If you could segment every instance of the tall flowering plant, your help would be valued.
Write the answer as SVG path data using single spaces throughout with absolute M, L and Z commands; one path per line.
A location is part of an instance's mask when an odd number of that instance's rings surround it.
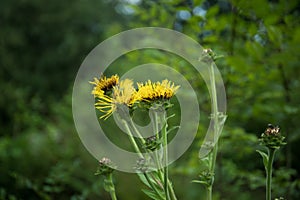
M 89 83 L 94 85 L 92 92 L 95 98 L 95 108 L 99 110 L 102 114 L 99 118 L 105 120 L 115 112 L 125 128 L 131 143 L 135 151 L 139 156 L 135 168 L 141 181 L 149 188 L 143 191 L 152 199 L 165 200 L 175 200 L 177 199 L 168 174 L 168 151 L 167 147 L 168 139 L 168 133 L 172 129 L 168 127 L 168 119 L 175 115 L 167 116 L 166 110 L 172 106 L 170 100 L 176 93 L 179 87 L 170 81 L 166 79 L 160 82 L 152 82 L 149 80 L 144 83 L 137 83 L 137 89 L 135 89 L 133 80 L 128 79 L 120 80 L 118 75 L 114 75 L 110 77 L 102 76 Z M 145 139 L 133 122 L 130 115 L 135 109 L 146 109 L 151 115 L 154 122 L 153 135 Z M 105 172 L 107 186 L 109 185 L 106 190 L 111 194 L 112 199 L 116 199 L 115 190 L 111 176 L 112 170 L 109 170 L 109 174 Z M 149 164 L 150 162 L 155 163 L 154 170 Z M 150 156 L 146 156 L 142 152 L 149 153 Z M 103 170 L 98 170 L 98 174 L 102 174 Z M 102 168 L 104 162 L 100 162 Z M 134 137 L 135 134 L 139 137 Z
M 286 145 L 285 138 L 281 133 L 280 130 L 279 126 L 274 126 L 271 124 L 269 124 L 265 131 L 261 135 L 260 139 L 259 140 L 261 145 L 267 148 L 267 155 L 265 152 L 258 150 L 256 151 L 262 156 L 263 160 L 263 163 L 265 168 L 266 174 L 266 200 L 271 200 L 272 175 L 273 167 L 273 163 L 276 151 L 282 146 Z
M 125 129 L 131 144 L 138 157 L 135 168 L 139 179 L 148 187 L 142 191 L 152 199 L 159 200 L 178 200 L 169 177 L 168 160 L 168 133 L 176 127 L 168 127 L 168 119 L 175 115 L 168 115 L 167 110 L 174 105 L 169 101 L 174 97 L 180 86 L 176 85 L 167 79 L 156 82 L 149 80 L 143 83 L 136 83 L 136 88 L 133 81 L 129 79 L 120 80 L 119 76 L 115 75 L 108 77 L 103 75 L 90 82 L 94 86 L 92 92 L 95 98 L 95 108 L 101 112 L 100 120 L 105 120 L 115 114 Z M 204 141 L 203 146 L 210 150 L 204 157 L 200 157 L 201 162 L 205 164 L 205 168 L 200 174 L 198 180 L 194 180 L 193 182 L 202 184 L 206 190 L 206 199 L 213 200 L 213 187 L 215 179 L 215 168 L 217 160 L 218 146 L 218 137 L 222 131 L 223 125 L 227 117 L 224 113 L 220 112 L 217 101 L 217 95 L 214 64 L 213 62 L 222 57 L 217 55 L 209 49 L 205 49 L 201 58 L 201 62 L 207 63 L 209 67 L 210 87 L 212 102 L 212 109 L 211 118 L 213 122 L 212 132 L 214 137 L 213 140 Z M 286 144 L 284 136 L 281 135 L 279 127 L 270 124 L 260 138 L 260 143 L 267 148 L 267 153 L 257 150 L 262 157 L 266 172 L 266 199 L 271 200 L 272 168 L 274 157 L 277 150 L 282 146 Z M 108 158 L 102 158 L 99 162 L 99 169 L 95 174 L 104 176 L 104 189 L 109 192 L 113 200 L 117 200 L 112 174 L 115 168 L 116 168 Z M 153 122 L 152 135 L 149 137 L 143 137 L 143 134 L 132 120 L 131 116 L 134 111 L 140 109 L 147 110 Z

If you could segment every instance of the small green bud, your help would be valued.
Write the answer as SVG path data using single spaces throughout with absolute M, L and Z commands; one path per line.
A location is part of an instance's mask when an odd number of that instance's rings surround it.
M 214 62 L 220 58 L 225 57 L 222 55 L 218 55 L 214 53 L 211 49 L 203 49 L 203 51 L 199 60 L 207 63 L 211 63 L 212 61 Z
M 153 151 L 157 149 L 161 143 L 161 141 L 157 139 L 158 138 L 154 135 L 155 136 L 151 136 L 147 138 L 146 138 L 144 146 L 146 149 Z
M 213 184 L 214 178 L 214 173 L 207 171 L 209 170 L 205 170 L 201 172 L 199 176 L 200 180 L 199 180 L 201 183 L 207 185 L 205 186 L 209 186 Z

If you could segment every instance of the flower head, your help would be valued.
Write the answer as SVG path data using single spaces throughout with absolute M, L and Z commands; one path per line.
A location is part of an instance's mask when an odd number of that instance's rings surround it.
M 109 158 L 104 157 L 100 160 L 99 161 L 99 166 L 97 172 L 96 171 L 95 175 L 107 175 L 112 173 L 116 167 L 115 165 L 114 167 L 114 165 Z
M 278 149 L 282 146 L 286 144 L 286 142 L 284 142 L 285 137 L 281 135 L 280 130 L 281 129 L 277 126 L 273 126 L 272 124 L 268 124 L 268 126 L 264 132 L 265 133 L 262 133 L 260 140 L 261 144 L 271 149 Z
M 273 126 L 272 124 L 268 124 L 268 126 L 264 133 L 266 135 L 276 135 L 280 134 L 280 128 L 277 126 Z
M 136 92 L 135 88 L 133 86 L 133 81 L 129 79 L 124 79 L 126 80 L 121 81 L 119 85 L 115 86 L 113 89 L 113 95 L 114 103 L 119 104 L 125 104 L 129 106 L 131 106 L 134 101 L 135 101 L 134 96 L 134 95 Z
M 219 59 L 225 56 L 221 55 L 218 55 L 212 51 L 212 50 L 208 48 L 209 49 L 203 49 L 201 56 L 199 60 L 200 60 L 207 63 L 211 63 L 212 61 L 214 62 Z
M 106 119 L 116 110 L 118 106 L 124 106 L 131 107 L 135 100 L 134 99 L 134 95 L 136 91 L 134 87 L 133 86 L 133 81 L 128 79 L 127 79 L 120 81 L 118 85 L 113 86 L 112 91 L 112 96 L 105 95 L 105 94 L 95 96 L 98 98 L 96 103 L 95 104 L 96 109 L 97 109 L 103 113 L 105 114 L 100 117 L 100 118 L 104 118 Z
M 109 78 L 103 75 L 101 75 L 99 79 L 95 78 L 94 77 L 94 81 L 89 82 L 94 85 L 96 85 L 95 86 L 92 91 L 92 95 L 93 93 L 95 97 L 103 96 L 105 94 L 115 86 L 117 85 L 119 81 L 119 77 L 118 75 L 114 75 Z
M 136 94 L 135 95 L 135 100 L 138 101 L 143 101 L 160 100 L 167 100 L 174 96 L 177 91 L 179 87 L 180 86 L 175 86 L 174 83 L 172 83 L 166 79 L 161 82 L 157 82 L 153 83 L 149 80 L 145 84 L 141 83 L 138 83 L 138 90 Z

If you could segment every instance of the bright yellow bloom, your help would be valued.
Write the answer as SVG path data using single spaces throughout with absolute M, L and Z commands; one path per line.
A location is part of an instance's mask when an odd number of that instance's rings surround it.
M 120 84 L 115 87 L 114 87 L 113 91 L 113 95 L 114 103 L 117 104 L 124 104 L 130 106 L 134 103 L 135 99 L 134 100 L 134 95 L 136 92 L 135 88 L 133 86 L 133 81 L 129 79 L 125 79 L 120 82 Z
M 103 75 L 100 75 L 102 76 L 98 79 L 96 78 L 95 77 L 93 82 L 89 82 L 94 85 L 96 85 L 95 86 L 92 91 L 92 94 L 96 97 L 102 96 L 104 95 L 106 91 L 110 90 L 115 86 L 117 85 L 119 81 L 119 77 L 118 75 L 114 75 L 109 78 Z
M 131 107 L 135 100 L 133 99 L 136 92 L 135 88 L 133 86 L 133 81 L 128 79 L 127 79 L 120 81 L 119 85 L 114 86 L 113 89 L 112 97 L 108 96 L 109 95 L 102 94 L 101 96 L 97 96 L 98 99 L 96 103 L 95 102 L 95 107 L 100 111 L 104 113 L 105 114 L 100 117 L 100 119 L 104 118 L 106 119 L 116 110 L 118 105 L 125 105 Z
M 169 99 L 175 95 L 180 86 L 175 86 L 174 83 L 172 83 L 166 79 L 161 82 L 157 82 L 153 83 L 149 80 L 145 84 L 141 83 L 138 83 L 138 90 L 136 94 L 135 95 L 134 99 L 140 101 L 146 101 L 164 99 Z

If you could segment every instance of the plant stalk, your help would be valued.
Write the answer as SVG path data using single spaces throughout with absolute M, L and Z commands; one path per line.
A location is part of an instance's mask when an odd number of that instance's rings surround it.
M 143 173 L 143 174 L 145 177 L 150 186 L 161 199 L 164 200 L 164 198 L 161 194 L 161 192 L 160 194 L 155 186 L 154 186 L 147 173 Z
M 214 124 L 213 129 L 213 144 L 214 144 L 212 152 L 212 156 L 210 162 L 210 172 L 212 175 L 212 179 L 210 184 L 211 185 L 207 187 L 208 193 L 208 200 L 212 200 L 212 194 L 214 178 L 214 174 L 217 156 L 218 146 L 218 137 L 217 139 L 219 132 L 219 121 L 217 99 L 216 84 L 214 71 L 214 67 L 213 63 L 211 63 L 210 68 L 211 92 L 212 104 L 213 114 L 212 116 Z
M 123 122 L 125 127 L 127 131 L 131 142 L 134 147 L 135 151 L 138 153 L 141 158 L 143 158 L 143 156 L 136 142 L 135 141 L 135 140 L 129 127 L 126 121 L 124 120 Z M 163 199 L 164 199 L 161 195 L 157 190 L 157 189 L 153 184 L 150 179 L 147 173 L 144 172 L 143 174 L 150 186 L 157 194 L 157 195 Z M 140 135 L 138 131 L 134 125 L 135 124 L 131 123 L 130 124 L 136 133 Z M 142 138 L 141 138 L 141 139 L 145 140 Z
M 168 183 L 168 153 L 167 142 L 168 144 L 167 137 L 167 127 L 165 115 L 164 114 L 164 118 L 163 122 L 165 123 L 163 128 L 162 131 L 162 135 L 164 151 L 164 188 L 166 196 L 166 200 L 170 200 L 169 190 Z
M 123 119 L 123 123 L 128 133 L 129 137 L 130 140 L 135 150 L 138 154 L 140 158 L 143 158 L 143 156 L 134 138 L 134 136 L 133 136 L 131 131 L 126 121 L 124 120 Z
M 175 192 L 170 181 L 168 179 L 168 185 L 171 196 L 171 199 L 173 200 L 177 200 L 177 198 L 175 194 Z
M 212 198 L 212 185 L 208 186 L 207 187 L 207 200 L 211 200 Z
M 266 200 L 271 200 L 271 193 L 272 177 L 272 167 L 274 159 L 274 157 L 276 149 L 268 148 L 268 162 L 266 170 Z
M 109 185 L 109 192 L 112 200 L 117 200 L 117 196 L 116 198 L 114 183 L 113 185 L 112 173 L 111 173 L 107 175 L 106 178 L 107 182 Z

